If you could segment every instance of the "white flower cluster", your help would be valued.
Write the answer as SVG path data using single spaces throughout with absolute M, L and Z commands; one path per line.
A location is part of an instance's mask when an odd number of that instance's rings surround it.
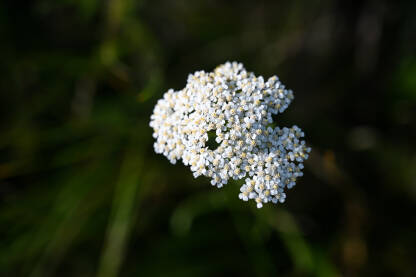
M 285 201 L 285 188 L 292 188 L 296 182 L 296 178 L 302 176 L 303 162 L 307 158 L 310 150 L 301 139 L 305 134 L 296 126 L 289 128 L 273 127 L 272 115 L 282 113 L 294 98 L 293 92 L 289 90 L 274 76 L 265 81 L 262 76 L 256 77 L 252 72 L 247 72 L 241 63 L 227 62 L 209 73 L 199 71 L 188 76 L 187 84 L 184 89 L 177 91 L 171 89 L 165 93 L 163 99 L 159 100 L 154 109 L 150 124 L 154 131 L 153 136 L 156 140 L 154 147 L 156 152 L 165 155 L 174 165 L 180 158 L 185 165 L 189 165 L 195 178 L 201 175 L 211 178 L 211 184 L 220 188 L 231 179 L 246 179 L 240 190 L 239 198 L 245 201 L 252 199 L 256 201 L 258 209 L 268 202 L 276 203 Z M 208 146 L 208 140 L 215 140 L 219 145 L 214 149 Z

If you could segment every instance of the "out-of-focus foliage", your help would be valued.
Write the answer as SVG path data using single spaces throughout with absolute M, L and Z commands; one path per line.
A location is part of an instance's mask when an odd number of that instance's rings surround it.
M 66 0 L 60 1 L 41 0 L 28 3 L 20 1 L 2 1 L 0 5 L 1 64 L 0 92 L 0 276 L 7 276 L 323 276 L 390 275 L 415 277 L 416 222 L 416 22 L 414 1 L 315 1 L 206 1 L 160 0 L 146 1 L 124 0 Z M 187 74 L 196 70 L 209 70 L 229 59 L 244 62 L 246 68 L 266 77 L 276 73 L 295 93 L 296 99 L 285 114 L 277 118 L 280 126 L 301 125 L 313 150 L 302 178 L 288 196 L 285 205 L 266 207 L 260 210 L 238 199 L 238 186 L 231 184 L 220 190 L 210 186 L 208 179 L 193 179 L 190 171 L 182 165 L 171 165 L 164 157 L 154 154 L 149 119 L 154 104 L 168 88 L 182 89 L 186 81 Z

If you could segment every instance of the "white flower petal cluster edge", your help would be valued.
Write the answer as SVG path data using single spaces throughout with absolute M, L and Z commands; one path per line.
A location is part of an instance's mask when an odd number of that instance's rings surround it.
M 199 71 L 189 75 L 184 89 L 177 91 L 169 89 L 157 103 L 152 114 L 150 124 L 154 131 L 153 136 L 156 140 L 154 144 L 155 152 L 165 155 L 173 165 L 180 160 L 191 169 L 195 178 L 202 175 L 211 178 L 211 184 L 219 188 L 228 183 L 229 179 L 245 179 L 245 183 L 241 186 L 239 198 L 245 201 L 254 200 L 260 209 L 265 203 L 284 203 L 286 196 L 285 190 L 293 187 L 298 177 L 302 176 L 303 163 L 311 149 L 305 145 L 304 134 L 299 127 L 284 128 L 274 127 L 272 115 L 283 113 L 294 98 L 293 91 L 287 90 L 275 75 L 267 80 L 260 76 L 256 76 L 251 72 L 247 72 L 241 63 L 228 62 L 219 66 L 212 72 Z M 219 145 L 214 150 L 207 146 L 210 139 L 214 139 Z M 208 135 L 215 133 L 215 138 Z

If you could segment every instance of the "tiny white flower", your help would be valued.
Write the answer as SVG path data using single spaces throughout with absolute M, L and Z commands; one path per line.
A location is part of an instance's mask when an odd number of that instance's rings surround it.
M 272 115 L 282 113 L 289 105 L 294 97 L 292 91 L 286 89 L 276 75 L 265 81 L 263 77 L 246 71 L 241 63 L 228 62 L 219 66 L 211 73 L 198 71 L 188 76 L 186 88 L 176 91 L 169 89 L 157 103 L 152 114 L 150 124 L 154 131 L 153 136 L 156 140 L 154 144 L 155 152 L 165 155 L 172 164 L 181 159 L 185 165 L 189 166 L 195 178 L 203 175 L 211 178 L 211 184 L 219 188 L 228 183 L 229 178 L 236 179 L 246 178 L 238 196 L 242 201 L 255 200 L 259 209 L 266 203 L 284 203 L 286 196 L 283 190 L 292 188 L 296 183 L 296 178 L 303 176 L 303 161 L 307 159 L 310 150 L 302 139 L 305 135 L 296 125 L 291 128 L 270 127 L 269 124 L 273 123 Z M 212 150 L 207 144 L 211 139 L 220 145 Z M 211 133 L 215 133 L 215 138 L 211 137 Z

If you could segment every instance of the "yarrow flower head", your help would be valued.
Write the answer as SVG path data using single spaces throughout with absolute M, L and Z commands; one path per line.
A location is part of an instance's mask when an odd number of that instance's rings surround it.
M 153 136 L 156 140 L 154 146 L 155 152 L 165 155 L 173 165 L 180 160 L 191 169 L 195 178 L 202 175 L 209 177 L 212 185 L 219 188 L 228 183 L 229 179 L 245 179 L 245 183 L 241 186 L 239 198 L 245 201 L 254 200 L 260 209 L 264 203 L 284 203 L 286 196 L 285 190 L 293 187 L 298 177 L 302 176 L 303 163 L 311 149 L 305 145 L 304 134 L 297 126 L 280 128 L 275 126 L 272 116 L 284 112 L 294 98 L 292 90 L 287 90 L 275 75 L 266 81 L 262 77 L 246 71 L 241 63 L 228 62 L 219 66 L 212 72 L 199 71 L 189 75 L 185 88 L 178 91 L 168 90 L 157 103 L 152 114 L 150 124 L 154 131 Z M 215 135 L 215 140 L 218 145 L 214 150 L 208 146 L 208 141 L 212 139 L 211 134 Z

